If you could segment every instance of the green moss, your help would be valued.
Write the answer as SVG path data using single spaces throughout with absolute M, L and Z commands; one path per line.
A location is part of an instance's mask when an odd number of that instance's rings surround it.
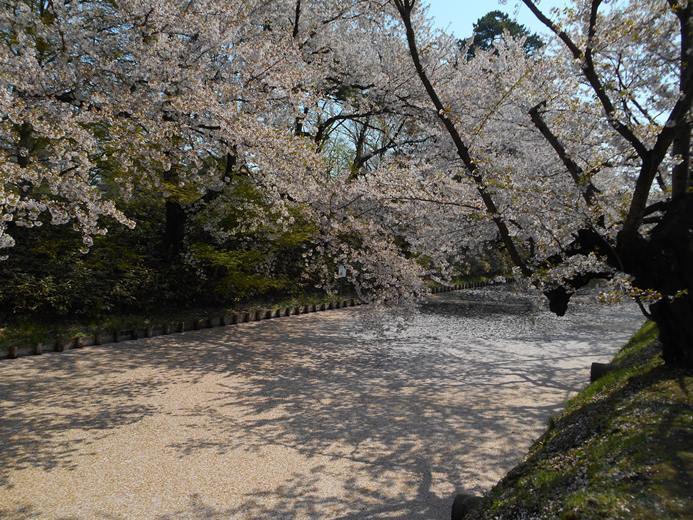
M 658 332 L 656 326 L 653 322 L 646 322 L 633 336 L 625 346 L 613 358 L 612 363 L 617 369 L 605 375 L 568 401 L 563 416 L 581 408 L 591 401 L 597 396 L 613 390 L 627 381 L 632 376 L 642 370 L 641 362 L 653 365 L 660 363 L 654 354 L 657 350 L 654 346 Z
M 621 366 L 643 360 L 650 354 L 654 343 L 657 338 L 658 331 L 655 323 L 648 321 L 637 331 L 629 341 L 616 355 L 613 360 L 614 364 Z
M 693 404 L 691 400 L 693 372 L 664 367 L 656 345 L 657 330 L 653 323 L 646 323 L 612 360 L 615 370 L 589 386 L 570 401 L 562 413 L 552 417 L 548 431 L 531 447 L 526 459 L 491 490 L 479 508 L 470 518 L 507 518 L 620 519 L 683 518 L 693 509 L 690 490 L 693 486 Z

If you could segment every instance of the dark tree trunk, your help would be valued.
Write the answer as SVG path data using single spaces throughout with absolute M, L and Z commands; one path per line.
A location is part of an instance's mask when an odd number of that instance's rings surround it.
M 185 234 L 185 229 L 187 217 L 184 208 L 178 201 L 167 199 L 165 205 L 166 214 L 163 247 L 163 251 L 165 259 L 170 261 L 176 258 L 183 250 L 183 242 Z
M 676 199 L 688 192 L 691 183 L 690 176 L 690 165 L 691 157 L 690 153 L 691 139 L 691 124 L 683 119 L 679 124 L 679 128 L 673 143 L 672 152 L 679 162 L 674 168 L 672 174 L 672 198 Z M 685 119 L 686 114 L 681 118 Z
M 582 230 L 576 235 L 575 240 L 566 250 L 568 256 L 595 252 L 605 259 L 609 265 L 632 276 L 634 287 L 643 290 L 652 290 L 662 295 L 661 299 L 649 307 L 650 318 L 658 324 L 664 360 L 668 365 L 693 368 L 693 193 L 688 193 L 675 200 L 656 204 L 656 209 L 664 211 L 664 216 L 647 237 L 620 235 L 615 246 L 611 246 L 594 231 Z M 564 286 L 555 287 L 545 292 L 551 310 L 558 315 L 565 314 L 574 289 L 582 287 L 594 278 L 610 278 L 610 273 L 583 273 L 566 282 Z M 561 257 L 547 259 L 543 266 L 547 267 L 560 262 Z
M 202 197 L 195 202 L 186 206 L 174 199 L 166 199 L 165 208 L 165 225 L 162 250 L 164 257 L 169 262 L 175 259 L 183 252 L 184 246 L 184 241 L 189 214 L 193 215 L 212 202 L 223 193 L 223 189 L 216 191 L 209 191 Z M 227 152 L 224 162 L 224 175 L 227 177 L 232 177 L 236 174 L 237 158 L 235 147 L 232 147 L 232 152 Z M 165 180 L 173 180 L 176 172 L 172 170 L 164 174 Z
M 655 227 L 641 257 L 642 261 L 638 272 L 633 273 L 636 286 L 646 289 L 653 289 L 663 294 L 663 298 L 649 307 L 652 317 L 659 327 L 664 359 L 668 365 L 693 367 L 693 194 L 688 193 L 674 200 L 660 223 Z
M 688 191 L 690 183 L 690 125 L 689 116 L 693 94 L 693 69 L 689 64 L 693 49 L 693 3 L 667 0 L 671 10 L 679 20 L 680 28 L 679 96 L 652 147 L 641 141 L 631 127 L 619 119 L 609 92 L 594 64 L 592 42 L 597 32 L 598 11 L 602 0 L 591 0 L 587 44 L 583 49 L 563 30 L 540 10 L 535 0 L 522 0 L 536 17 L 564 43 L 574 59 L 582 63 L 582 73 L 601 104 L 609 123 L 626 141 L 641 160 L 641 169 L 635 183 L 629 209 L 614 245 L 605 236 L 601 245 L 588 243 L 592 231 L 584 230 L 583 236 L 576 236 L 568 255 L 598 252 L 612 268 L 632 275 L 635 288 L 655 291 L 661 298 L 650 306 L 650 315 L 659 327 L 664 357 L 668 365 L 693 367 L 693 194 Z M 647 206 L 653 181 L 660 175 L 660 166 L 673 141 L 673 154 L 682 159 L 673 170 L 672 201 Z M 573 290 L 592 278 L 602 277 L 599 272 L 570 280 L 566 285 L 546 292 L 554 312 L 564 313 Z M 557 152 L 574 178 L 580 178 L 575 162 L 565 154 L 565 149 L 556 145 L 546 128 L 541 128 L 540 105 L 536 105 L 532 115 L 535 123 Z M 654 229 L 641 236 L 642 225 L 656 223 Z M 664 210 L 663 218 L 644 217 Z
M 662 354 L 667 365 L 682 367 L 693 368 L 693 303 L 690 296 L 686 295 L 675 299 L 664 299 L 650 306 L 650 312 L 659 329 L 659 338 L 662 345 Z

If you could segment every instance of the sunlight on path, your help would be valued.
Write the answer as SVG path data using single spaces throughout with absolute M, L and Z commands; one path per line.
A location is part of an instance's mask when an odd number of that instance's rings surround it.
M 560 319 L 538 310 L 523 300 L 492 308 L 474 301 L 509 300 L 495 290 L 444 294 L 431 299 L 431 303 L 413 311 L 357 308 L 287 318 L 0 362 L 0 518 L 150 519 L 362 518 L 447 519 L 455 492 L 483 492 L 514 465 L 545 426 L 547 417 L 560 410 L 565 398 L 587 383 L 589 363 L 608 359 L 643 320 L 632 306 L 598 307 L 582 296 L 571 315 Z

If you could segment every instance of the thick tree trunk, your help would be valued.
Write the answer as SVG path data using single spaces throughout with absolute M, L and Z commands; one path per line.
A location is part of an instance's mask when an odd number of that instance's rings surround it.
M 616 245 L 611 246 L 592 230 L 581 230 L 572 244 L 565 250 L 569 256 L 595 252 L 605 259 L 609 265 L 632 276 L 634 286 L 645 291 L 651 290 L 663 295 L 661 299 L 650 306 L 650 315 L 659 327 L 664 359 L 668 365 L 693 368 L 693 193 L 688 193 L 675 200 L 657 204 L 659 210 L 665 210 L 665 215 L 647 237 L 620 234 Z M 581 274 L 567 281 L 564 286 L 555 287 L 545 292 L 551 310 L 559 315 L 565 314 L 574 289 L 584 286 L 593 278 L 610 278 L 610 272 Z M 561 257 L 547 259 L 545 267 L 561 261 Z
M 668 365 L 693 367 L 693 194 L 689 193 L 681 196 L 672 202 L 661 223 L 652 231 L 650 240 L 643 252 L 642 264 L 638 272 L 634 273 L 636 286 L 643 288 L 652 288 L 663 294 L 664 298 L 650 306 L 652 317 L 659 327 L 664 359 Z
M 667 365 L 681 367 L 693 368 L 693 302 L 690 296 L 686 295 L 672 300 L 664 299 L 650 306 L 650 312 L 659 329 L 659 336 L 662 346 L 662 355 Z

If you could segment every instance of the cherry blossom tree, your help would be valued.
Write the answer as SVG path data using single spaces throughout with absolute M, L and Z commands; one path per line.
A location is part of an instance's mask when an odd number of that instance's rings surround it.
M 556 244 L 554 250 L 533 247 L 537 241 L 525 225 L 520 233 L 511 232 L 512 208 L 523 210 L 538 201 L 523 199 L 516 188 L 517 202 L 503 210 L 501 190 L 497 190 L 480 153 L 473 146 L 476 136 L 464 127 L 459 97 L 445 88 L 448 80 L 437 71 L 442 58 L 432 55 L 430 39 L 422 47 L 417 38 L 416 0 L 392 0 L 405 30 L 411 61 L 437 115 L 465 169 L 459 178 L 472 182 L 519 272 L 543 286 L 553 311 L 563 314 L 574 291 L 594 278 L 625 279 L 634 294 L 651 299 L 650 316 L 658 323 L 666 362 L 691 366 L 693 337 L 690 269 L 693 207 L 689 190 L 691 97 L 689 57 L 691 53 L 690 2 L 658 1 L 617 3 L 600 13 L 601 1 L 578 1 L 559 20 L 551 20 L 532 0 L 522 0 L 559 40 L 547 55 L 559 75 L 546 77 L 548 88 L 535 88 L 524 97 L 532 103 L 526 115 L 559 159 L 581 200 L 567 227 L 563 222 L 572 215 L 561 210 L 561 195 L 549 199 L 557 211 L 547 213 L 543 225 Z M 611 175 L 608 193 L 599 193 L 595 175 L 605 170 Z M 530 242 L 533 256 L 523 254 L 522 242 Z M 517 156 L 508 167 L 517 171 Z M 469 96 L 469 88 L 456 91 Z M 621 200 L 604 196 L 620 194 Z
M 560 13 L 545 13 L 538 2 L 522 0 L 555 37 L 529 55 L 526 40 L 507 33 L 490 48 L 460 49 L 456 39 L 432 27 L 419 0 L 252 0 L 51 2 L 14 0 L 0 12 L 0 157 L 3 176 L 0 185 L 0 248 L 8 252 L 20 227 L 69 224 L 82 233 L 85 252 L 111 222 L 135 226 L 120 202 L 146 189 L 165 201 L 164 256 L 197 265 L 201 260 L 186 242 L 189 222 L 203 229 L 216 248 L 246 231 L 274 226 L 279 236 L 298 220 L 313 231 L 304 249 L 305 273 L 330 290 L 346 281 L 365 298 L 396 300 L 425 292 L 424 278 L 447 279 L 452 269 L 491 243 L 500 244 L 520 275 L 542 289 L 555 313 L 564 314 L 574 291 L 596 277 L 606 279 L 638 298 L 659 325 L 667 362 L 691 365 L 693 333 L 690 166 L 690 2 L 678 0 L 615 1 L 577 0 Z M 239 178 L 247 179 L 255 198 L 238 199 Z M 246 220 L 224 218 L 241 207 Z
M 11 246 L 13 227 L 71 223 L 82 231 L 87 248 L 95 234 L 105 233 L 104 216 L 130 226 L 134 224 L 117 207 L 103 186 L 106 181 L 123 197 L 144 185 L 159 189 L 162 196 L 172 202 L 166 210 L 175 218 L 176 191 L 185 186 L 193 186 L 201 195 L 221 188 L 230 171 L 251 161 L 256 167 L 277 172 L 306 167 L 312 157 L 270 153 L 275 149 L 286 150 L 289 146 L 283 128 L 267 115 L 280 103 L 285 112 L 303 101 L 294 86 L 301 80 L 296 64 L 300 58 L 292 45 L 266 29 L 262 21 L 263 2 L 206 1 L 193 3 L 163 2 L 16 2 L 8 2 L 0 14 L 3 38 L 1 68 L 0 126 L 3 162 L 1 246 Z

